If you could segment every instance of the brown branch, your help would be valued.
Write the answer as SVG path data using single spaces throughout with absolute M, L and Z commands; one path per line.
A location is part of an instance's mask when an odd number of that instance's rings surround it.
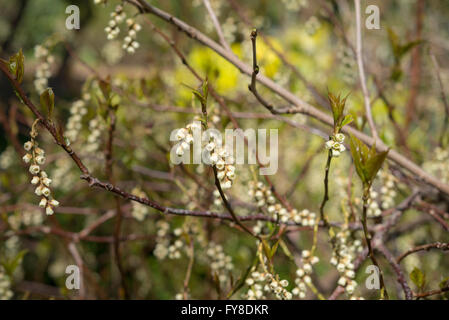
M 256 50 L 257 37 L 258 33 L 256 28 L 251 33 L 252 50 L 253 70 L 251 76 L 251 82 L 248 88 L 260 103 L 273 114 L 276 115 L 290 113 L 289 110 L 293 110 L 288 108 L 280 109 L 275 109 L 273 105 L 266 101 L 259 93 L 256 86 L 256 79 L 258 74 L 260 70 L 257 61 L 257 48 Z
M 430 296 L 444 293 L 449 291 L 449 285 L 446 286 L 438 290 L 433 290 L 426 292 L 418 294 L 415 293 L 415 297 L 418 299 Z
M 415 207 L 417 209 L 428 214 L 429 215 L 437 222 L 443 227 L 443 229 L 449 232 L 449 224 L 438 214 L 437 213 L 434 207 L 430 205 L 423 202 L 419 202 Z
M 189 262 L 186 273 L 184 281 L 184 289 L 183 296 L 184 300 L 188 300 L 188 294 L 189 288 L 188 288 L 190 280 L 194 262 L 194 242 L 193 240 L 190 236 L 188 237 L 189 241 Z
M 260 36 L 271 51 L 273 51 L 282 62 L 301 80 L 312 95 L 317 103 L 322 106 L 329 106 L 329 102 L 324 96 L 320 94 L 317 88 L 307 80 L 297 67 L 290 62 L 287 58 L 280 50 L 276 49 L 269 38 L 259 31 L 258 32 L 258 36 Z M 254 25 L 243 11 L 243 9 L 237 1 L 233 0 L 228 0 L 229 3 L 234 10 L 241 19 L 248 27 L 252 28 Z
M 407 132 L 411 122 L 416 116 L 416 103 L 419 91 L 419 85 L 422 77 L 421 74 L 421 47 L 417 45 L 412 51 L 411 63 L 410 82 L 410 93 L 406 109 L 406 114 L 405 125 Z M 423 27 L 423 21 L 425 6 L 425 0 L 416 0 L 416 21 L 415 39 L 417 40 L 421 38 L 422 31 Z
M 209 0 L 203 0 L 203 3 L 206 8 L 211 19 L 213 23 L 215 29 L 219 38 L 220 42 L 224 48 L 230 52 L 232 52 L 232 51 L 224 36 L 222 29 L 218 20 L 212 8 Z
M 237 216 L 234 211 L 231 205 L 228 201 L 221 187 L 221 185 L 217 175 L 217 170 L 215 166 L 213 166 L 214 177 L 215 181 L 215 185 L 219 193 L 225 207 L 232 217 L 233 221 L 246 232 L 250 235 L 258 238 L 260 238 L 256 235 L 249 229 L 243 224 L 242 224 Z
M 404 258 L 413 253 L 421 251 L 428 251 L 432 249 L 438 249 L 444 251 L 449 251 L 449 243 L 446 243 L 437 242 L 433 243 L 422 245 L 412 248 L 405 252 L 396 259 L 397 263 L 399 264 Z
M 397 276 L 397 280 L 401 286 L 404 292 L 406 300 L 412 300 L 413 297 L 413 293 L 409 286 L 403 273 L 399 265 L 393 255 L 384 244 L 381 243 L 376 245 L 376 248 L 386 259 L 389 262 Z

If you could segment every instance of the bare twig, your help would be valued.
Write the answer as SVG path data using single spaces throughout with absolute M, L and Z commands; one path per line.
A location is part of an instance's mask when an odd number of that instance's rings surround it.
M 441 99 L 444 105 L 445 109 L 445 117 L 443 122 L 443 126 L 440 138 L 440 146 L 443 146 L 444 139 L 448 128 L 449 122 L 449 105 L 444 88 L 443 82 L 441 77 L 440 68 L 437 60 L 435 56 L 432 52 L 430 52 L 430 56 L 434 66 L 436 75 L 438 80 L 440 91 Z
M 241 222 L 235 213 L 232 207 L 228 201 L 221 187 L 221 185 L 217 175 L 217 170 L 215 166 L 213 166 L 214 175 L 216 188 L 218 190 L 222 200 L 225 207 L 232 217 L 234 222 L 246 232 L 252 236 L 260 238 L 256 235 L 249 229 L 243 224 Z
M 186 273 L 183 286 L 184 286 L 183 296 L 184 300 L 188 300 L 188 294 L 189 288 L 188 288 L 190 280 L 194 262 L 194 242 L 189 235 L 189 262 Z
M 449 243 L 446 243 L 437 242 L 433 243 L 422 245 L 412 248 L 405 252 L 396 259 L 397 263 L 399 264 L 404 258 L 413 253 L 421 251 L 428 251 L 432 249 L 438 249 L 444 251 L 449 251 Z
M 248 88 L 253 94 L 259 102 L 273 114 L 276 114 L 274 115 L 289 113 L 289 110 L 293 109 L 286 108 L 281 110 L 279 109 L 275 109 L 273 105 L 266 101 L 259 93 L 256 86 L 256 79 L 258 74 L 260 70 L 257 61 L 257 48 L 256 50 L 257 37 L 258 33 L 256 28 L 251 33 L 252 50 L 253 70 L 251 76 L 251 82 Z
M 203 2 L 213 23 L 215 29 L 219 38 L 220 42 L 225 49 L 232 53 L 232 51 L 224 36 L 222 29 L 218 20 L 213 10 L 209 0 L 203 0 Z
M 359 73 L 360 81 L 361 86 L 364 97 L 365 108 L 365 112 L 372 135 L 375 141 L 379 140 L 378 134 L 372 116 L 370 97 L 366 83 L 366 79 L 365 74 L 363 62 L 362 43 L 362 34 L 361 19 L 360 4 L 360 0 L 354 0 L 355 7 L 356 21 L 356 55 Z
M 376 249 L 385 257 L 392 267 L 397 276 L 397 280 L 401 286 L 404 292 L 406 300 L 411 300 L 413 297 L 413 293 L 409 286 L 403 273 L 399 265 L 396 261 L 393 255 L 384 244 L 377 244 Z
M 437 290 L 433 290 L 426 292 L 418 294 L 415 293 L 415 297 L 418 299 L 430 296 L 444 293 L 449 291 L 449 285 L 446 285 L 446 286 L 442 288 Z

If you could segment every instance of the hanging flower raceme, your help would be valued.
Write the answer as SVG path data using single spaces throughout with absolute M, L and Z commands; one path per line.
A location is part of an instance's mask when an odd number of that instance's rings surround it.
M 43 45 L 38 45 L 34 47 L 34 52 L 35 58 L 39 59 L 39 63 L 36 69 L 35 76 L 34 85 L 36 90 L 39 94 L 45 90 L 48 86 L 48 80 L 52 74 L 50 67 L 55 61 L 54 56 L 50 54 L 49 48 Z
M 288 282 L 286 279 L 280 280 L 278 275 L 274 275 L 265 271 L 260 271 L 254 270 L 247 278 L 245 282 L 249 289 L 246 294 L 243 295 L 243 297 L 249 300 L 258 300 L 266 298 L 266 295 L 270 293 L 274 295 L 277 299 L 282 300 L 291 300 L 293 295 L 285 288 L 288 286 Z
M 88 137 L 87 136 L 87 141 L 84 150 L 89 153 L 94 153 L 99 149 L 101 141 L 101 133 L 104 128 L 104 125 L 100 116 L 98 116 L 90 120 L 89 125 L 89 129 L 90 133 Z
M 11 282 L 10 278 L 6 273 L 3 267 L 1 265 L 0 267 L 0 300 L 8 300 L 12 298 L 14 294 L 13 293 L 11 289 Z
M 271 217 L 275 218 L 275 219 L 279 218 L 280 221 L 284 223 L 293 222 L 300 225 L 305 226 L 311 227 L 315 225 L 316 221 L 316 214 L 306 209 L 299 211 L 296 209 L 289 210 L 279 203 L 278 203 L 276 199 L 272 194 L 271 190 L 261 182 L 250 182 L 249 186 L 250 188 L 249 195 L 254 198 L 259 208 L 266 207 L 267 210 Z M 258 232 L 260 226 L 256 226 Z
M 132 204 L 132 211 L 131 213 L 134 218 L 139 221 L 143 221 L 145 218 L 149 213 L 149 207 L 135 201 L 133 201 Z M 145 192 L 143 192 L 139 187 L 135 187 L 132 191 L 133 194 L 139 197 L 145 198 L 146 196 Z
M 194 135 L 193 135 L 195 130 L 200 130 L 201 126 L 198 121 L 193 121 L 193 122 L 189 124 L 184 128 L 179 129 L 176 133 L 176 140 L 180 142 L 181 142 L 177 148 L 175 153 L 179 156 L 183 156 L 185 152 L 190 150 L 190 145 L 193 143 L 194 139 Z
M 212 161 L 212 165 L 215 165 L 217 172 L 217 177 L 220 181 L 220 184 L 223 189 L 229 189 L 232 185 L 235 178 L 235 167 L 234 165 L 235 161 L 233 157 L 229 153 L 225 147 L 217 147 L 212 143 L 206 144 L 206 149 L 212 153 L 210 158 Z
M 32 185 L 36 186 L 35 194 L 41 198 L 39 205 L 41 208 L 45 208 L 46 215 L 52 215 L 54 212 L 54 208 L 58 206 L 59 202 L 52 197 L 50 187 L 52 181 L 48 176 L 46 172 L 42 170 L 40 166 L 44 164 L 46 159 L 44 150 L 38 147 L 38 144 L 36 140 L 38 134 L 36 127 L 39 120 L 38 118 L 33 124 L 30 134 L 31 139 L 24 144 L 24 148 L 27 152 L 23 157 L 23 161 L 28 164 L 30 164 L 29 171 L 33 176 L 31 183 Z
M 69 120 L 68 118 L 67 127 L 65 132 L 65 136 L 70 140 L 68 141 L 74 142 L 77 138 L 82 126 L 82 120 L 83 116 L 87 114 L 87 103 L 90 99 L 90 94 L 84 94 L 82 99 L 75 101 L 72 105 L 70 112 L 71 114 Z
M 306 298 L 307 289 L 307 285 L 310 285 L 312 282 L 311 275 L 313 271 L 313 265 L 319 262 L 319 258 L 316 256 L 312 256 L 311 252 L 307 250 L 303 250 L 301 255 L 302 257 L 302 267 L 297 269 L 296 273 L 297 277 L 295 280 L 296 287 L 292 291 L 292 293 L 302 299 Z
M 141 30 L 141 26 L 132 19 L 131 18 L 126 20 L 126 21 L 128 28 L 128 33 L 126 37 L 124 39 L 123 49 L 125 49 L 128 53 L 133 54 L 140 46 L 139 42 L 136 41 L 137 33 Z
M 212 276 L 216 275 L 218 279 L 221 283 L 225 283 L 229 277 L 229 273 L 233 270 L 234 266 L 232 262 L 232 256 L 226 255 L 224 251 L 222 246 L 213 242 L 210 242 L 206 250 L 206 254 L 209 266 L 210 266 Z
M 355 276 L 355 271 L 354 260 L 356 259 L 356 255 L 362 251 L 363 249 L 361 241 L 357 239 L 352 239 L 349 229 L 346 227 L 336 234 L 335 240 L 335 248 L 330 263 L 336 267 L 338 272 L 340 273 L 340 277 L 338 281 L 339 285 L 345 288 L 346 292 L 350 295 L 352 295 L 357 285 L 356 281 L 354 280 Z

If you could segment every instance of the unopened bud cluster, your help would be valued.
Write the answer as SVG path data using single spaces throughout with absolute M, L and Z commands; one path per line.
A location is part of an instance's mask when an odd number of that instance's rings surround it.
M 162 260 L 166 258 L 173 259 L 180 259 L 182 255 L 182 250 L 185 250 L 185 246 L 184 242 L 179 239 L 177 239 L 171 244 L 171 239 L 173 235 L 177 238 L 182 234 L 182 229 L 175 229 L 172 236 L 170 233 L 170 226 L 168 222 L 161 220 L 157 222 L 156 227 L 158 228 L 156 240 L 156 246 L 154 250 L 154 254 L 158 259 Z
M 201 139 L 202 150 L 208 152 L 210 165 L 214 166 L 217 170 L 217 178 L 219 179 L 222 189 L 230 189 L 236 177 L 235 172 L 235 158 L 230 154 L 225 145 L 224 147 L 216 143 L 218 137 L 212 133 L 208 138 L 205 134 Z M 175 151 L 178 156 L 181 156 L 190 151 L 190 147 L 194 142 L 197 130 L 201 130 L 201 123 L 198 121 L 194 121 L 183 128 L 177 130 L 175 137 L 178 142 L 178 145 Z
M 189 151 L 190 149 L 190 145 L 193 144 L 194 138 L 194 132 L 201 129 L 200 123 L 196 121 L 193 122 L 189 124 L 184 128 L 179 129 L 176 133 L 176 140 L 180 142 L 180 143 L 176 150 L 176 155 L 180 156 L 184 155 L 184 153 Z
M 374 217 L 378 217 L 381 215 L 382 211 L 390 208 L 394 206 L 397 194 L 396 190 L 398 186 L 397 180 L 392 174 L 385 170 L 380 170 L 378 174 L 380 178 L 380 187 L 379 192 L 372 190 L 370 192 L 370 196 L 368 200 L 368 205 L 367 216 L 372 218 Z
M 65 132 L 65 136 L 72 142 L 75 142 L 82 127 L 82 120 L 83 116 L 87 114 L 87 103 L 90 99 L 90 94 L 84 94 L 82 99 L 75 101 L 72 105 L 70 109 L 70 116 L 67 123 L 67 127 Z
M 133 201 L 132 204 L 132 209 L 131 214 L 135 219 L 142 222 L 149 213 L 149 207 L 143 204 Z M 137 187 L 132 190 L 132 194 L 142 198 L 146 198 L 146 194 L 139 188 Z
M 220 181 L 221 187 L 224 189 L 230 189 L 236 177 L 235 172 L 234 159 L 229 153 L 225 147 L 217 147 L 214 142 L 209 142 L 205 147 L 207 151 L 212 152 L 210 157 L 212 164 L 216 166 L 217 172 L 217 177 Z
M 397 195 L 396 188 L 397 190 L 397 179 L 390 173 L 386 170 L 380 170 L 379 174 L 380 174 L 381 179 L 382 183 L 382 187 L 380 189 L 380 195 L 381 205 L 384 210 L 388 209 L 394 206 L 395 204 L 395 199 Z
M 294 11 L 296 12 L 301 10 L 301 8 L 303 8 L 307 6 L 307 0 L 282 0 L 282 2 L 288 11 Z
M 5 170 L 9 168 L 10 166 L 14 164 L 14 162 L 16 155 L 13 147 L 12 146 L 8 146 L 0 155 L 0 169 Z
M 379 193 L 373 190 L 370 190 L 370 194 L 368 200 L 367 217 L 368 217 L 372 218 L 381 216 L 382 210 L 381 210 L 377 201 L 379 195 L 377 194 Z
M 293 294 L 298 296 L 301 299 L 305 299 L 307 292 L 307 285 L 312 283 L 311 275 L 313 271 L 313 265 L 319 262 L 319 258 L 317 256 L 313 256 L 309 250 L 303 250 L 301 254 L 302 258 L 302 267 L 298 268 L 296 271 L 295 287 L 292 291 Z
M 427 171 L 431 173 L 445 183 L 449 185 L 449 150 L 438 147 L 433 151 L 434 157 L 431 161 L 427 161 L 423 164 L 423 168 Z
M 18 230 L 20 229 L 22 225 L 26 227 L 33 226 L 37 226 L 42 224 L 43 222 L 43 215 L 41 211 L 39 210 L 24 210 L 22 211 L 18 211 L 8 217 L 8 223 L 10 227 L 14 230 Z
M 12 298 L 13 297 L 13 293 L 11 289 L 11 282 L 9 277 L 5 272 L 2 266 L 0 266 L 0 300 L 8 300 Z
M 261 182 L 255 182 L 251 181 L 249 184 L 249 196 L 255 199 L 258 207 L 261 208 L 266 207 L 267 212 L 274 218 L 279 218 L 280 221 L 284 223 L 293 222 L 299 225 L 306 226 L 314 226 L 316 222 L 316 214 L 306 209 L 299 211 L 296 209 L 288 210 L 279 203 L 273 195 L 271 190 Z
M 341 133 L 337 133 L 328 140 L 325 144 L 326 149 L 331 150 L 331 153 L 332 157 L 339 157 L 341 153 L 345 151 L 346 149 L 343 143 L 345 139 L 345 135 Z
M 126 14 L 123 10 L 123 6 L 121 5 L 117 5 L 114 11 L 110 14 L 111 18 L 108 23 L 108 24 L 104 29 L 107 35 L 107 40 L 112 40 L 116 38 L 120 32 L 120 29 L 119 24 L 126 18 Z
M 132 19 L 131 18 L 126 20 L 126 23 L 128 27 L 128 32 L 126 37 L 125 35 L 124 42 L 122 48 L 126 50 L 129 54 L 134 54 L 135 52 L 140 46 L 139 42 L 136 41 L 137 34 L 141 29 L 141 25 L 137 23 Z
M 244 282 L 249 286 L 249 290 L 243 296 L 249 300 L 258 300 L 267 298 L 266 294 L 273 294 L 277 299 L 282 300 L 291 300 L 293 295 L 286 288 L 289 284 L 287 280 L 279 280 L 279 276 L 266 272 L 253 271 Z
M 36 90 L 39 94 L 43 92 L 48 86 L 48 79 L 52 76 L 51 68 L 51 64 L 53 64 L 55 60 L 54 56 L 50 54 L 49 49 L 42 45 L 38 45 L 34 47 L 34 52 L 35 58 L 39 59 L 39 63 L 36 68 L 34 84 Z
M 209 262 L 209 267 L 210 265 L 212 275 L 216 275 L 221 283 L 224 283 L 228 279 L 230 271 L 234 270 L 234 266 L 232 262 L 232 257 L 225 254 L 222 246 L 213 242 L 210 242 L 206 250 L 206 254 L 208 258 Z
M 341 73 L 341 77 L 344 82 L 348 84 L 354 84 L 357 79 L 357 65 L 355 56 L 351 49 L 347 46 L 343 46 L 337 50 L 337 54 L 339 61 L 339 72 Z
M 317 17 L 316 16 L 312 16 L 306 21 L 305 26 L 305 28 L 307 33 L 312 36 L 316 33 L 319 28 L 320 28 L 321 24 Z
M 354 280 L 355 276 L 355 269 L 354 262 L 357 253 L 360 253 L 363 249 L 362 244 L 360 240 L 356 239 L 352 241 L 351 232 L 346 228 L 340 231 L 336 234 L 335 241 L 335 250 L 333 251 L 333 255 L 330 261 L 332 265 L 336 267 L 340 275 L 338 282 L 339 285 L 345 288 L 346 292 L 350 295 L 352 295 L 357 285 L 356 281 Z
M 216 209 L 221 208 L 223 203 L 222 200 L 221 196 L 218 190 L 215 189 L 213 192 L 213 204 Z
M 100 147 L 101 137 L 101 132 L 104 127 L 102 121 L 101 117 L 98 116 L 89 121 L 89 129 L 90 133 L 87 139 L 87 143 L 85 147 L 84 146 L 85 151 L 89 153 L 93 153 L 97 151 Z
M 45 208 L 46 215 L 50 215 L 54 213 L 54 208 L 58 206 L 59 202 L 52 197 L 50 187 L 52 181 L 48 176 L 46 172 L 41 170 L 40 166 L 44 164 L 46 160 L 44 150 L 38 147 L 38 143 L 35 139 L 38 134 L 36 128 L 37 121 L 35 122 L 32 127 L 30 135 L 31 137 L 30 141 L 25 142 L 24 147 L 27 153 L 23 157 L 23 161 L 28 164 L 30 164 L 29 171 L 33 176 L 31 183 L 32 185 L 36 186 L 35 194 L 41 197 L 39 204 L 40 208 Z

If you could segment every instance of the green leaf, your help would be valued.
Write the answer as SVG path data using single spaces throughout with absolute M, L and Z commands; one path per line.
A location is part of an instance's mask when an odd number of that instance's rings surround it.
M 449 285 L 449 277 L 446 277 L 446 278 L 442 280 L 439 284 L 439 288 L 442 289 L 447 286 Z
M 351 153 L 356 170 L 356 171 L 358 175 L 362 181 L 363 185 L 367 183 L 367 179 L 364 168 L 365 166 L 366 160 L 368 156 L 369 150 L 366 145 L 365 145 L 358 139 L 352 135 L 350 135 L 350 147 Z
M 349 124 L 354 121 L 354 119 L 352 115 L 350 114 L 349 114 L 345 116 L 341 124 L 341 127 L 345 127 L 344 126 Z
M 415 267 L 411 273 L 410 274 L 410 278 L 415 285 L 420 289 L 421 289 L 424 287 L 425 283 L 425 274 L 419 269 Z
M 369 158 L 367 163 L 366 164 L 366 172 L 368 179 L 370 183 L 373 181 L 386 158 L 389 151 L 389 150 L 383 152 L 377 153 L 376 154 L 375 146 L 374 144 L 372 148 L 373 152 L 370 152 L 371 157 Z
M 110 97 L 111 89 L 110 81 L 109 80 L 109 76 L 107 80 L 107 81 L 100 80 L 99 82 L 99 86 L 106 101 L 108 101 Z
M 270 259 L 274 256 L 278 248 L 280 241 L 280 237 L 272 247 L 270 253 Z
M 22 50 L 20 48 L 19 52 L 9 58 L 9 64 L 8 66 L 10 71 L 15 77 L 15 78 L 19 84 L 22 82 L 24 73 L 24 56 Z
M 8 261 L 4 261 L 2 264 L 7 274 L 11 277 L 16 269 L 19 265 L 23 259 L 23 258 L 28 251 L 29 250 L 21 250 L 15 257 Z
M 390 28 L 387 29 L 388 35 L 388 36 L 395 60 L 399 60 L 400 46 L 399 38 L 395 32 Z
M 40 96 L 40 103 L 42 108 L 47 110 L 48 118 L 51 118 L 53 113 L 54 107 L 54 99 L 55 99 L 53 91 L 51 88 L 47 88 Z
M 352 135 L 350 135 L 350 145 L 351 153 L 357 173 L 362 181 L 364 185 L 370 186 L 376 176 L 378 171 L 381 167 L 387 156 L 389 150 L 382 152 L 378 153 L 376 149 L 375 144 L 370 149 L 362 142 L 358 139 Z
M 262 239 L 263 250 L 265 255 L 268 258 L 266 259 L 271 259 L 271 250 L 270 246 L 266 240 L 264 239 Z
M 201 103 L 202 106 L 206 104 L 206 101 L 201 92 L 200 92 L 196 90 L 192 90 L 192 92 Z
M 416 40 L 406 43 L 405 45 L 401 45 L 399 51 L 399 58 L 401 58 L 412 49 L 417 46 L 423 43 L 425 41 L 421 40 Z
M 346 102 L 348 95 L 344 98 L 343 97 L 342 99 L 340 94 L 337 96 L 329 92 L 328 97 L 330 104 L 333 116 L 334 122 L 334 131 L 339 131 L 343 126 L 343 122 L 345 117 L 344 115 L 344 111 Z
M 206 101 L 207 101 L 209 89 L 208 83 L 208 79 L 206 78 L 202 85 L 203 92 L 203 96 Z

